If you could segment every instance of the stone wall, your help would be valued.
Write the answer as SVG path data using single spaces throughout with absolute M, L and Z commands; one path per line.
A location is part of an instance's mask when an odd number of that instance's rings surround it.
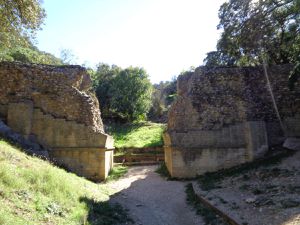
M 2 62 L 0 64 L 0 81 L 2 85 L 0 85 L 0 104 L 5 105 L 0 108 L 4 108 L 9 103 L 17 103 L 26 100 L 30 100 L 34 102 L 34 107 L 39 108 L 44 112 L 50 114 L 56 118 L 62 118 L 84 124 L 97 131 L 103 132 L 103 125 L 100 116 L 99 104 L 93 92 L 91 92 L 91 80 L 85 69 L 79 66 L 61 66 L 39 65 Z
M 112 166 L 113 144 L 113 138 L 104 133 L 102 121 L 100 116 L 99 105 L 98 101 L 91 89 L 91 80 L 85 69 L 79 66 L 60 66 L 32 65 L 17 63 L 0 62 L 0 118 L 4 119 L 13 130 L 21 134 L 28 139 L 35 140 L 40 144 L 49 150 L 49 155 L 60 164 L 79 174 L 94 180 L 104 180 Z
M 195 71 L 179 76 L 177 85 L 178 98 L 169 111 L 168 129 L 165 135 L 165 156 L 168 168 L 174 177 L 189 177 L 207 172 L 229 167 L 250 161 L 263 155 L 267 150 L 269 146 L 281 143 L 285 137 L 279 125 L 266 82 L 262 67 L 234 68 L 219 68 L 199 67 Z M 282 65 L 268 68 L 271 83 L 280 114 L 284 123 L 286 136 L 300 136 L 300 91 L 299 86 L 293 91 L 288 90 L 288 77 L 292 65 Z

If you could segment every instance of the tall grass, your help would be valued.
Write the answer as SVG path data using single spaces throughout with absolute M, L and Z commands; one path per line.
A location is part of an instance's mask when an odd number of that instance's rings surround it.
M 125 211 L 119 206 L 110 206 L 108 202 L 110 195 L 114 193 L 104 184 L 96 184 L 56 167 L 48 162 L 35 157 L 28 156 L 4 141 L 0 139 L 0 224 L 71 224 L 114 224 L 122 220 L 127 221 L 126 216 L 116 216 L 116 220 L 110 218 L 105 221 L 105 217 L 114 213 L 117 215 L 126 215 Z M 97 217 L 97 212 L 92 211 L 95 207 L 102 212 L 106 210 L 111 210 L 102 215 L 103 220 L 92 221 Z

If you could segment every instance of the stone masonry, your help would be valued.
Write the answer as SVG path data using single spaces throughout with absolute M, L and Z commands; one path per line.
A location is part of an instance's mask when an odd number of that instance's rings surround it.
M 45 148 L 48 149 L 50 157 L 55 160 L 59 164 L 80 175 L 96 181 L 105 179 L 109 171 L 113 165 L 113 141 L 112 137 L 104 133 L 102 121 L 100 116 L 99 103 L 92 90 L 91 85 L 91 80 L 85 69 L 79 66 L 57 66 L 1 62 L 0 67 L 0 117 L 6 122 L 8 126 L 28 139 L 36 141 Z
M 288 78 L 292 65 L 281 65 L 268 68 L 271 84 L 282 120 L 284 124 L 284 132 L 280 127 L 271 99 L 262 67 L 232 68 L 221 67 L 217 68 L 199 67 L 195 71 L 179 76 L 177 86 L 178 98 L 169 111 L 168 128 L 164 136 L 165 146 L 165 158 L 168 169 L 173 177 L 191 177 L 208 172 L 230 167 L 253 160 L 262 156 L 270 146 L 282 143 L 286 137 L 300 137 L 300 89 L 298 84 L 294 91 L 290 91 L 288 87 Z

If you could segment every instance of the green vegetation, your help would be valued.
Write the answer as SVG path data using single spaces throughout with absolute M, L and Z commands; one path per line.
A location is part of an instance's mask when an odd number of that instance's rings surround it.
M 162 134 L 166 126 L 163 124 L 147 122 L 137 122 L 139 123 L 125 124 L 112 124 L 108 127 L 106 131 L 114 137 L 115 143 L 115 148 L 119 148 L 136 147 L 134 148 L 150 147 L 163 146 Z
M 177 78 L 173 76 L 172 81 L 167 81 L 163 82 L 162 80 L 159 84 L 153 84 L 152 102 L 150 110 L 148 115 L 152 122 L 153 121 L 164 121 L 164 123 L 167 119 L 167 116 L 168 110 L 175 99 L 176 99 L 177 95 L 176 93 L 177 89 Z
M 51 54 L 41 51 L 37 48 L 32 45 L 31 45 L 27 47 L 23 47 L 17 46 L 13 48 L 7 49 L 0 49 L 0 61 L 15 61 L 27 63 L 49 64 L 52 65 L 62 65 L 63 63 L 62 61 Z
M 186 185 L 186 191 L 185 189 L 186 195 L 186 199 L 189 205 L 190 204 L 195 209 L 198 215 L 201 215 L 206 225 L 227 224 L 217 216 L 213 210 L 205 206 L 198 198 L 193 188 L 192 183 L 190 183 Z
M 92 75 L 93 81 L 93 85 L 100 103 L 100 107 L 102 112 L 103 117 L 110 117 L 114 116 L 121 119 L 128 121 L 141 120 L 145 119 L 151 105 L 152 86 L 147 73 L 143 68 L 130 67 L 123 69 L 115 65 L 111 66 L 101 63 L 98 66 L 97 71 Z
M 118 205 L 112 205 L 108 204 L 109 196 L 114 193 L 104 184 L 96 184 L 60 169 L 47 162 L 35 157 L 28 156 L 16 148 L 1 139 L 0 144 L 0 224 L 21 224 L 100 224 L 109 224 L 124 223 L 130 220 L 127 216 L 126 212 Z
M 25 0 L 27 1 L 19 0 L 10 1 L 4 0 L 0 0 L 0 37 L 0 49 L 18 45 L 25 45 L 29 43 L 30 39 L 34 39 L 36 33 L 40 28 L 46 15 L 44 10 L 41 6 L 41 0 Z
M 37 50 L 39 49 L 33 45 L 37 30 L 40 30 L 41 26 L 46 15 L 44 10 L 41 6 L 41 1 L 37 0 L 29 0 L 25 1 L 19 0 L 10 1 L 0 0 L 0 61 L 16 61 L 30 63 L 50 64 L 59 65 L 63 64 L 62 61 L 51 54 Z
M 217 51 L 209 52 L 205 60 L 206 65 L 213 66 L 234 66 L 251 66 L 261 64 L 266 61 L 270 64 L 281 64 L 290 63 L 295 65 L 294 69 L 291 74 L 290 81 L 291 88 L 300 75 L 300 0 L 280 0 L 272 1 L 266 0 L 262 1 L 250 0 L 231 0 L 223 3 L 219 10 L 219 21 L 218 29 L 222 29 L 222 34 L 217 45 Z
M 229 177 L 240 175 L 247 172 L 252 171 L 260 167 L 266 167 L 275 165 L 279 163 L 285 158 L 291 156 L 295 152 L 286 150 L 273 156 L 268 157 L 251 162 L 231 168 L 218 171 L 214 172 L 209 172 L 197 177 L 198 181 L 199 184 L 202 190 L 208 190 L 215 189 L 219 187 L 219 184 L 224 178 Z M 245 174 L 242 178 L 246 180 L 250 178 Z
M 155 172 L 159 174 L 163 177 L 168 178 L 166 179 L 170 180 L 172 179 L 170 174 L 168 170 L 165 162 L 162 162 L 164 163 L 160 163 L 162 164 L 157 168 Z
M 110 172 L 106 180 L 107 182 L 111 181 L 116 180 L 122 177 L 128 172 L 128 168 L 127 166 L 123 166 L 119 165 L 120 166 L 114 166 L 112 170 Z

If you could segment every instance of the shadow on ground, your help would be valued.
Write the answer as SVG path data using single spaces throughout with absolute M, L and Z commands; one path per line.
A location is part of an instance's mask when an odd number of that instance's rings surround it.
M 89 213 L 86 219 L 89 224 L 101 225 L 130 224 L 157 225 L 198 225 L 205 224 L 201 217 L 186 203 L 185 185 L 188 183 L 184 181 L 170 181 L 161 177 L 155 172 L 156 166 L 140 166 L 130 168 L 127 175 L 119 180 L 109 183 L 110 188 L 114 189 L 116 193 L 112 195 L 109 201 L 105 202 L 98 202 L 92 199 L 82 198 L 81 201 L 84 202 L 89 209 Z M 300 212 L 291 214 L 287 217 L 272 220 L 272 225 L 298 225 L 300 221 Z M 244 224 L 253 225 L 253 224 L 245 222 Z M 263 225 L 263 223 L 258 224 Z
M 114 204 L 109 203 L 109 201 L 103 202 L 98 201 L 84 197 L 79 200 L 87 205 L 86 206 L 89 210 L 87 217 L 83 223 L 85 225 L 87 221 L 89 224 L 102 225 L 106 225 L 125 224 L 129 224 L 133 223 L 133 221 L 128 215 L 127 211 L 121 205 L 116 203 Z

